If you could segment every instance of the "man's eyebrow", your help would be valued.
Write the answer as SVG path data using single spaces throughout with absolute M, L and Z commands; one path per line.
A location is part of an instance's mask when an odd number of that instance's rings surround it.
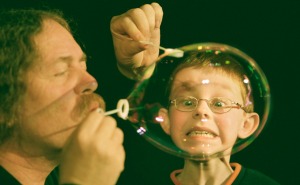
M 62 62 L 60 61 L 68 63 L 72 61 L 73 59 L 73 57 L 69 55 L 67 56 L 63 56 L 59 57 L 56 61 L 58 62 Z M 79 61 L 86 61 L 87 59 L 87 55 L 84 53 L 83 53 Z
M 84 53 L 83 53 L 81 58 L 80 61 L 87 61 L 87 55 Z

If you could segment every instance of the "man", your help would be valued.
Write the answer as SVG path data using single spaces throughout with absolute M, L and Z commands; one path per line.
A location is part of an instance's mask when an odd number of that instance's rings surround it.
M 87 71 L 85 54 L 74 39 L 67 23 L 58 12 L 31 10 L 13 10 L 2 12 L 0 16 L 0 97 L 1 101 L 0 116 L 0 175 L 1 183 L 8 184 L 82 184 L 116 184 L 118 178 L 124 167 L 125 153 L 122 145 L 123 139 L 123 133 L 116 125 L 116 121 L 111 117 L 102 115 L 106 105 L 101 97 L 94 93 L 98 85 L 96 80 Z M 120 28 L 137 31 L 134 24 L 142 22 L 150 25 L 157 19 L 161 21 L 162 11 L 158 4 L 152 3 L 130 11 L 137 13 Z M 147 48 L 140 43 L 133 43 L 140 52 Z M 158 54 L 158 48 L 157 51 L 149 54 L 155 58 Z M 123 55 L 122 51 L 116 49 L 117 56 Z M 135 51 L 125 57 L 131 57 L 138 52 Z M 138 72 L 133 74 L 141 75 L 144 69 Z M 149 57 L 139 55 L 139 59 Z M 150 30 L 142 30 L 144 34 Z M 152 20 L 150 22 L 142 20 Z

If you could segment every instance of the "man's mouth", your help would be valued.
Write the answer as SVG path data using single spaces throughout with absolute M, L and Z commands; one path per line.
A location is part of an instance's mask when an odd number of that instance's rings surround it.
M 105 102 L 101 96 L 95 93 L 91 93 L 93 94 L 84 95 L 81 97 L 80 98 L 79 102 L 78 102 L 76 107 L 75 107 L 73 112 L 72 115 L 73 118 L 76 119 L 79 117 L 85 117 L 89 112 L 93 111 L 98 108 L 105 110 L 106 104 L 105 106 Z
M 93 95 L 93 99 L 96 103 L 97 102 L 98 107 L 96 108 L 100 108 L 104 110 L 105 110 L 106 107 L 104 99 L 99 95 L 94 93 Z
M 97 94 L 93 93 L 93 94 L 87 96 L 86 100 L 85 100 L 87 105 L 88 105 L 87 109 L 90 111 L 92 111 L 98 108 L 100 108 L 104 110 L 105 110 L 106 104 L 105 106 L 105 102 L 101 96 Z

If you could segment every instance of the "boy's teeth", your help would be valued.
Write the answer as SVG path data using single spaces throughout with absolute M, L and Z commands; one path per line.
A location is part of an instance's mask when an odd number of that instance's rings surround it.
M 210 133 L 205 131 L 193 131 L 191 132 L 187 135 L 192 136 L 200 136 L 212 138 L 214 137 L 213 134 Z

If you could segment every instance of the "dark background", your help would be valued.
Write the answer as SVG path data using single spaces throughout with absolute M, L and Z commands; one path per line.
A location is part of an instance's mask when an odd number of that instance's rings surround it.
M 300 183 L 299 166 L 299 118 L 300 113 L 299 74 L 300 61 L 299 57 L 300 51 L 299 43 L 300 39 L 300 1 L 212 1 L 205 0 L 184 1 L 158 0 L 164 11 L 164 17 L 161 29 L 161 45 L 167 47 L 178 47 L 199 42 L 215 42 L 224 43 L 238 48 L 255 59 L 267 76 L 270 85 L 272 102 L 272 111 L 266 127 L 262 133 L 250 146 L 232 156 L 232 161 L 237 161 L 246 167 L 258 170 L 268 175 L 283 184 L 292 185 Z M 79 1 L 53 1 L 49 0 L 39 1 L 1 1 L 0 7 L 12 7 L 16 8 L 46 6 L 63 10 L 66 16 L 74 19 L 77 34 L 87 53 L 91 57 L 88 65 L 90 73 L 96 77 L 99 83 L 98 93 L 102 95 L 107 102 L 107 109 L 114 109 L 119 99 L 127 97 L 133 88 L 134 82 L 122 76 L 117 70 L 109 27 L 111 16 L 120 14 L 128 10 L 153 1 L 114 0 L 92 1 L 85 0 Z M 125 170 L 120 177 L 118 184 L 123 185 L 166 185 L 169 180 L 170 171 L 181 168 L 183 164 L 182 159 L 166 153 L 155 147 L 136 133 L 131 124 L 116 117 L 119 125 L 125 133 L 125 139 L 124 144 L 126 152 Z

